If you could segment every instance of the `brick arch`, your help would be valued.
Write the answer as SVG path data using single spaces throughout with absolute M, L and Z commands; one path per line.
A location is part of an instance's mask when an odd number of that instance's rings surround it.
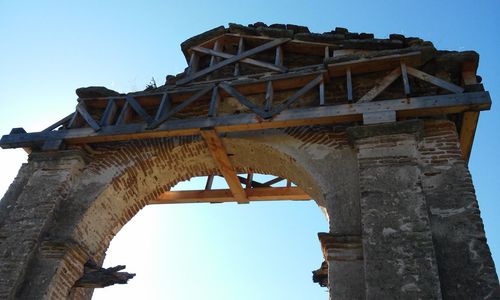
M 77 241 L 57 264 L 56 271 L 47 288 L 47 295 L 62 295 L 71 291 L 72 298 L 79 299 L 89 298 L 89 292 L 79 288 L 71 290 L 72 285 L 82 273 L 82 266 L 88 256 L 101 263 L 111 240 L 124 225 L 144 206 L 179 182 L 197 176 L 215 174 L 217 169 L 207 148 L 204 141 L 197 137 L 185 137 L 129 142 L 119 146 L 96 148 L 90 155 L 88 163 L 71 194 L 62 204 L 63 209 L 58 212 L 58 223 L 48 230 L 59 235 L 58 240 Z M 251 172 L 275 175 L 289 179 L 302 188 L 324 209 L 325 195 L 332 188 L 324 184 L 329 174 L 323 173 L 312 164 L 311 160 L 322 161 L 312 155 L 314 147 L 321 147 L 322 151 L 335 151 L 335 145 L 331 144 L 331 138 L 325 138 L 324 132 L 312 132 L 306 139 L 277 130 L 254 136 L 237 135 L 223 138 L 224 143 L 233 160 L 238 172 Z

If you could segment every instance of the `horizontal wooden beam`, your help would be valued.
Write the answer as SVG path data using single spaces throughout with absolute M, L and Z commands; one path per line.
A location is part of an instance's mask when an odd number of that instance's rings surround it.
M 311 125 L 330 124 L 361 121 L 362 115 L 366 113 L 391 110 L 396 111 L 397 118 L 405 118 L 460 113 L 467 111 L 475 111 L 488 110 L 491 106 L 491 100 L 488 92 L 472 92 L 468 93 L 417 97 L 359 103 L 291 109 L 287 109 L 269 120 L 263 120 L 252 113 L 220 116 L 212 118 L 205 117 L 180 120 L 170 120 L 162 124 L 153 130 L 148 130 L 145 123 L 118 125 L 101 127 L 100 131 L 96 132 L 91 128 L 84 128 L 47 132 L 24 133 L 4 135 L 0 141 L 0 147 L 5 148 L 34 147 L 48 140 L 55 140 L 62 139 L 67 144 L 79 144 L 153 138 L 174 136 L 195 135 L 200 133 L 200 128 L 214 127 L 218 132 L 230 132 Z
M 165 204 L 188 203 L 213 203 L 238 202 L 229 189 L 221 189 L 219 190 L 199 190 L 177 191 L 169 191 L 162 194 L 155 200 L 149 203 L 151 204 Z M 249 201 L 282 201 L 286 200 L 301 201 L 311 200 L 311 197 L 305 193 L 298 187 L 259 187 L 245 190 Z

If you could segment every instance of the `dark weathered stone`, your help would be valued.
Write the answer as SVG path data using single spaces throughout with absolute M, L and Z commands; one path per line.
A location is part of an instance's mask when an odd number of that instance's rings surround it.
M 390 34 L 389 37 L 392 40 L 399 40 L 404 42 L 405 38 L 405 36 L 400 34 Z
M 335 33 L 345 34 L 348 33 L 348 29 L 341 27 L 336 27 L 334 30 Z
M 76 90 L 76 94 L 77 94 L 79 98 L 96 98 L 103 97 L 118 96 L 121 94 L 117 92 L 101 86 L 92 86 L 90 87 L 85 87 L 79 88 Z
M 286 24 L 286 26 L 288 30 L 292 30 L 294 34 L 301 33 L 310 33 L 309 28 L 305 26 L 296 25 L 292 24 Z
M 289 30 L 276 28 L 266 27 L 257 27 L 256 30 L 260 35 L 269 37 L 280 38 L 293 38 L 293 31 Z
M 278 29 L 287 30 L 287 26 L 284 24 L 273 24 L 269 25 L 269 28 L 274 28 Z
M 360 33 L 359 36 L 360 39 L 372 39 L 374 38 L 374 34 L 370 33 Z
M 257 30 L 253 27 L 245 26 L 238 24 L 233 23 L 229 23 L 228 31 L 231 33 L 235 34 L 250 35 L 258 35 L 258 34 Z

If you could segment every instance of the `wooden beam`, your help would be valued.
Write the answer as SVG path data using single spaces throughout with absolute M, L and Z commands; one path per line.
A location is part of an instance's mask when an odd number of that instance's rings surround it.
M 308 92 L 317 85 L 320 84 L 323 80 L 323 75 L 320 75 L 308 83 L 303 87 L 297 91 L 291 96 L 289 97 L 272 111 L 272 115 L 278 114 L 279 113 L 287 108 L 293 103 Z
M 377 82 L 375 86 L 364 95 L 356 102 L 359 103 L 368 102 L 373 100 L 400 76 L 401 76 L 401 69 L 399 66 L 379 81 Z
M 155 200 L 154 200 L 148 204 L 165 204 L 188 203 L 213 203 L 238 202 L 229 189 L 221 189 L 219 190 L 201 190 L 179 191 L 169 191 L 162 194 Z M 258 187 L 245 190 L 249 201 L 285 201 L 289 200 L 294 201 L 304 201 L 311 200 L 310 196 L 305 193 L 298 187 Z
M 154 130 L 149 130 L 146 124 L 130 124 L 118 126 L 109 126 L 103 127 L 97 132 L 90 128 L 80 128 L 67 130 L 47 132 L 24 133 L 4 135 L 0 141 L 0 147 L 5 148 L 33 147 L 48 140 L 63 139 L 66 144 L 79 144 L 165 137 L 192 135 L 199 134 L 200 128 L 213 127 L 219 132 L 233 132 L 275 128 L 354 122 L 362 121 L 362 115 L 370 112 L 395 110 L 398 118 L 406 118 L 461 113 L 467 111 L 489 110 L 491 106 L 491 99 L 488 92 L 470 92 L 470 93 L 415 97 L 372 102 L 290 109 L 283 111 L 270 120 L 264 121 L 258 118 L 252 113 L 220 116 L 213 118 L 196 118 L 181 120 L 172 120 L 159 126 Z
M 139 103 L 133 96 L 129 95 L 127 95 L 126 100 L 127 102 L 133 110 L 137 112 L 138 115 L 142 117 L 147 124 L 151 124 L 154 120 L 142 107 Z
M 463 158 L 467 164 L 469 161 L 478 121 L 480 112 L 476 111 L 468 111 L 463 113 L 461 123 L 459 139 L 460 141 L 460 146 Z M 465 85 L 473 85 L 478 83 L 476 74 L 477 64 L 471 62 L 467 62 L 463 64 L 462 71 L 462 78 Z
M 272 107 L 273 100 L 274 96 L 274 92 L 273 88 L 272 81 L 268 81 L 266 89 L 265 100 L 265 105 L 264 103 L 265 109 L 263 109 L 267 112 L 271 111 Z
M 352 76 L 351 69 L 349 66 L 346 70 L 346 82 L 347 88 L 346 86 L 347 92 L 347 99 L 348 101 L 352 101 L 353 99 L 353 93 L 352 80 Z
M 284 61 L 283 54 L 283 50 L 281 46 L 277 46 L 279 47 L 276 47 L 275 58 L 275 65 L 281 67 L 283 67 L 283 59 Z M 286 71 L 286 68 L 285 69 Z
M 100 130 L 101 128 L 99 125 L 92 117 L 87 111 L 83 102 L 81 102 L 76 106 L 76 110 L 91 127 L 96 131 Z
M 160 104 L 156 113 L 155 117 L 155 121 L 158 121 L 162 119 L 167 114 L 171 107 L 171 101 L 168 93 L 164 93 L 160 102 Z
M 153 129 L 157 127 L 168 120 L 168 118 L 169 118 L 189 105 L 198 99 L 209 91 L 212 90 L 213 86 L 209 86 L 202 89 L 200 90 L 188 99 L 179 104 L 175 107 L 166 113 L 161 119 L 157 120 L 156 120 L 150 124 L 149 129 Z
M 117 106 L 116 103 L 114 99 L 109 99 L 103 114 L 101 117 L 100 124 L 100 126 L 107 126 L 113 123 L 112 122 L 117 110 Z
M 46 132 L 49 132 L 57 128 L 58 127 L 67 123 L 72 119 L 75 113 L 72 113 L 62 119 L 51 125 L 42 131 Z
M 460 136 L 459 138 L 460 142 L 460 146 L 462 154 L 464 160 L 468 163 L 472 149 L 475 133 L 477 126 L 479 115 L 480 113 L 477 111 L 469 111 L 463 113 L 460 131 Z
M 408 74 L 425 81 L 430 83 L 454 93 L 463 93 L 464 89 L 463 88 L 452 83 L 446 81 L 434 76 L 408 66 L 407 69 Z
M 265 68 L 275 71 L 281 72 L 285 72 L 288 70 L 285 67 L 268 63 L 261 61 L 249 58 L 245 58 L 238 61 L 245 63 Z M 195 51 L 206 54 L 211 55 L 213 56 L 211 57 L 220 57 L 228 59 L 231 58 L 238 56 L 239 55 L 235 55 L 231 54 L 204 48 L 198 47 L 191 48 Z M 214 64 L 209 65 L 213 67 Z
M 390 70 L 400 66 L 400 62 L 404 62 L 408 66 L 418 67 L 422 64 L 421 51 L 416 51 L 411 53 L 391 55 L 371 58 L 363 58 L 344 62 L 328 64 L 328 71 L 330 76 L 345 76 L 346 69 L 350 68 L 352 74 L 358 74 Z
M 182 85 L 187 83 L 195 79 L 210 73 L 227 65 L 243 60 L 243 59 L 256 54 L 275 47 L 287 42 L 291 39 L 288 38 L 279 38 L 281 39 L 276 39 L 254 48 L 244 52 L 238 55 L 233 56 L 216 64 L 212 66 L 195 73 L 188 77 L 177 81 L 177 85 Z
M 401 63 L 401 75 L 403 79 L 404 91 L 405 95 L 409 96 L 411 92 L 408 76 L 406 63 L 402 62 Z
M 237 55 L 240 55 L 244 50 L 244 41 L 243 37 L 240 37 L 238 42 L 238 46 Z M 237 77 L 240 75 L 241 71 L 240 63 L 238 61 L 235 65 L 234 74 L 235 77 Z
M 221 173 L 225 179 L 231 191 L 231 193 L 238 203 L 249 203 L 245 192 L 241 185 L 237 175 L 230 161 L 222 141 L 215 130 L 211 129 L 205 129 L 200 131 L 201 135 L 205 141 L 212 156 Z
M 217 107 L 220 97 L 220 95 L 218 91 L 218 86 L 214 86 L 212 90 L 212 92 L 210 104 L 208 113 L 208 117 L 215 117 L 216 115 Z
M 216 175 L 208 175 L 207 177 L 207 181 L 205 186 L 205 190 L 211 190 L 212 188 L 213 180 L 215 176 Z
M 244 96 L 237 90 L 233 87 L 231 86 L 227 83 L 223 82 L 218 85 L 230 95 L 235 98 L 242 104 L 249 108 L 250 109 L 262 118 L 265 119 L 269 118 L 271 115 L 263 110 L 258 106 Z

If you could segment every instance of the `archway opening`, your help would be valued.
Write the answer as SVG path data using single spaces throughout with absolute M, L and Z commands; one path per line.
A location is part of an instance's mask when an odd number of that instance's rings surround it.
M 317 204 L 313 201 L 258 201 L 243 205 L 234 203 L 212 204 L 148 205 L 126 224 L 112 241 L 106 255 L 104 266 L 127 264 L 127 270 L 138 274 L 126 285 L 117 285 L 95 290 L 93 299 L 108 299 L 112 298 L 133 299 L 137 298 L 152 299 L 285 299 L 327 298 L 327 290 L 311 282 L 312 272 L 322 261 L 320 246 L 316 233 L 327 230 L 328 224 Z M 170 191 L 202 190 L 207 187 L 208 176 L 204 176 L 177 183 Z M 273 187 L 297 186 L 285 179 L 279 180 L 275 175 L 253 174 L 254 183 L 269 183 Z M 211 189 L 218 190 L 228 189 L 223 177 L 214 176 Z M 237 174 L 245 179 L 246 174 Z M 247 184 L 243 183 L 244 188 L 250 188 Z

